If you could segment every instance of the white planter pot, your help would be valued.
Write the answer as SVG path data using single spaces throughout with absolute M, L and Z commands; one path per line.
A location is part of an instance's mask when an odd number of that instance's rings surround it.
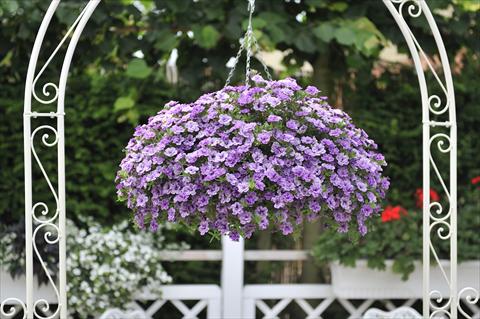
M 422 290 L 423 278 L 422 264 L 417 261 L 414 272 L 410 274 L 409 279 L 404 282 L 399 274 L 393 273 L 392 268 L 393 261 L 387 259 L 385 272 L 368 268 L 366 260 L 361 260 L 356 262 L 356 267 L 349 267 L 343 266 L 337 263 L 332 263 L 330 266 L 332 278 L 332 287 L 335 295 L 340 298 L 351 299 L 399 299 L 422 298 Z M 460 290 L 465 287 L 473 287 L 480 291 L 480 261 L 468 261 L 458 264 L 458 289 Z M 449 290 L 444 277 L 439 267 L 432 267 L 430 277 L 430 290 L 439 290 L 445 298 L 450 295 Z M 442 260 L 441 263 L 448 277 L 450 272 L 449 261 Z

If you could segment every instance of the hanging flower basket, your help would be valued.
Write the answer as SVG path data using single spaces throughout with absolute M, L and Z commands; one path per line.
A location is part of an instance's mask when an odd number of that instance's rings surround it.
M 365 221 L 380 209 L 379 203 L 390 183 L 382 174 L 382 167 L 386 164 L 376 145 L 363 130 L 355 127 L 347 114 L 328 105 L 326 97 L 320 96 L 318 88 L 310 86 L 304 90 L 291 78 L 271 82 L 255 74 L 251 86 L 227 86 L 222 90 L 201 96 L 197 101 L 189 104 L 170 102 L 156 115 L 150 118 L 147 124 L 138 126 L 126 149 L 126 155 L 121 163 L 117 178 L 118 195 L 135 214 L 135 221 L 140 228 L 148 227 L 155 232 L 158 223 L 169 221 L 197 228 L 201 235 L 210 232 L 215 235 L 227 234 L 236 241 L 241 236 L 248 238 L 256 231 L 269 228 L 280 231 L 285 235 L 291 234 L 302 225 L 304 218 L 310 220 L 322 216 L 341 232 L 345 232 L 352 226 L 362 234 L 367 232 Z

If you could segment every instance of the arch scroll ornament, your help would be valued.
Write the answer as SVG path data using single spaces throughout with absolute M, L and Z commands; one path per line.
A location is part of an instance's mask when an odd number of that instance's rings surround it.
M 65 92 L 69 69 L 75 49 L 84 28 L 101 0 L 87 0 L 85 6 L 43 66 L 37 71 L 37 64 L 44 37 L 60 0 L 52 0 L 37 34 L 30 59 L 26 81 L 24 103 L 24 145 L 25 179 L 26 255 L 26 299 L 9 298 L 0 303 L 0 315 L 8 318 L 21 317 L 29 319 L 38 318 L 67 318 L 65 219 L 65 165 L 64 110 Z M 467 303 L 476 303 L 479 298 L 479 292 L 470 287 L 457 287 L 457 182 L 456 177 L 457 141 L 454 88 L 449 64 L 442 38 L 429 8 L 426 0 L 378 0 L 384 4 L 401 30 L 410 51 L 418 77 L 421 98 L 423 137 L 423 190 L 424 194 L 423 211 L 424 220 L 423 225 L 423 318 L 432 318 L 440 314 L 453 319 L 457 318 L 459 313 L 468 317 L 461 305 L 462 300 Z M 433 65 L 409 26 L 409 21 L 421 18 L 426 19 L 437 47 L 441 63 L 441 75 Z M 34 284 L 33 271 L 34 253 L 39 261 L 55 293 L 57 307 L 53 308 L 47 300 L 34 300 Z M 33 202 L 32 185 L 32 154 L 34 160 L 33 164 L 37 165 L 51 192 L 54 209 L 43 202 Z M 59 263 L 58 282 L 54 281 L 50 269 L 34 244 L 40 235 L 47 244 L 58 246 Z M 53 185 L 43 166 L 35 147 L 36 142 L 48 149 L 56 149 L 58 157 L 57 185 Z M 68 41 L 68 44 L 58 83 L 48 82 L 41 86 L 42 74 L 57 53 Z M 444 268 L 439 259 L 432 240 L 435 236 L 438 240 L 448 241 L 451 249 L 449 268 Z M 448 287 L 448 293 L 434 289 L 429 281 L 431 267 L 439 267 Z M 429 196 L 430 183 L 435 179 L 441 184 L 446 202 L 431 202 Z M 446 173 L 437 167 L 435 156 L 446 156 L 450 164 Z M 32 132 L 32 122 L 39 117 L 51 118 L 55 124 L 38 126 Z M 53 107 L 50 112 L 32 112 L 32 99 L 36 102 Z M 434 85 L 429 84 L 424 72 L 429 72 L 433 75 Z M 433 93 L 433 86 L 440 88 L 439 92 Z M 41 85 L 40 92 L 36 90 Z M 43 134 L 40 138 L 35 136 Z

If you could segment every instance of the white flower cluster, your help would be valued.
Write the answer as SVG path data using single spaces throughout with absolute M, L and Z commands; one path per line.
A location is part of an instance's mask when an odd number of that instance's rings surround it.
M 69 222 L 67 245 L 68 252 L 67 267 L 69 271 L 68 276 L 69 311 L 77 317 L 82 318 L 100 314 L 108 308 L 123 308 L 135 299 L 136 295 L 145 290 L 160 295 L 162 284 L 169 283 L 172 279 L 164 270 L 161 264 L 161 249 L 183 249 L 188 247 L 184 244 L 164 245 L 165 237 L 160 233 L 134 232 L 130 230 L 127 221 L 109 228 L 103 228 L 99 225 L 91 225 L 87 231 L 79 229 Z

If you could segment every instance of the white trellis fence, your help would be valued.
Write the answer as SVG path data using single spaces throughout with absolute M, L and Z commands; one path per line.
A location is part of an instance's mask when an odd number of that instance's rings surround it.
M 422 114 L 423 140 L 423 217 L 423 317 L 432 318 L 441 314 L 456 319 L 459 313 L 465 313 L 459 303 L 461 296 L 468 295 L 473 303 L 478 299 L 478 292 L 470 287 L 457 287 L 457 180 L 456 176 L 457 140 L 454 87 L 447 55 L 442 38 L 426 0 L 378 0 L 379 4 L 383 3 L 394 19 L 405 39 L 413 60 L 420 88 Z M 26 81 L 24 101 L 24 152 L 25 174 L 26 266 L 26 291 L 25 298 L 17 298 L 9 297 L 2 301 L 0 312 L 13 318 L 16 313 L 6 313 L 4 305 L 15 303 L 24 318 L 45 317 L 38 312 L 49 307 L 50 301 L 34 298 L 33 258 L 34 252 L 42 264 L 54 292 L 57 308 L 49 317 L 67 318 L 66 267 L 65 222 L 66 218 L 65 201 L 65 139 L 64 135 L 65 95 L 69 70 L 77 43 L 89 19 L 101 0 L 89 0 L 62 40 L 43 65 L 37 69 L 38 59 L 48 27 L 61 0 L 52 0 L 37 34 L 30 59 Z M 431 31 L 441 63 L 441 72 L 437 73 L 409 25 L 410 20 L 423 18 Z M 35 240 L 39 231 L 46 227 L 56 229 L 43 237 L 47 244 L 59 244 L 59 282 L 54 282 L 44 264 L 45 256 L 41 256 L 36 248 Z M 37 95 L 36 85 L 49 64 L 66 41 L 69 40 L 58 82 L 48 82 L 42 85 L 42 96 Z M 35 146 L 38 136 L 42 134 L 40 146 L 56 148 L 58 161 L 57 182 L 54 186 L 43 167 Z M 35 202 L 32 191 L 32 154 L 34 164 L 39 167 L 51 191 L 54 208 L 43 202 Z M 439 260 L 431 240 L 433 236 L 450 243 L 449 271 L 445 270 Z M 450 289 L 448 296 L 431 288 L 430 275 L 432 265 L 431 260 L 442 270 L 443 278 Z M 247 304 L 254 304 L 263 312 L 274 313 L 289 302 L 288 298 L 294 298 L 296 303 L 308 309 L 300 297 L 289 297 L 269 311 L 267 305 L 252 295 Z M 433 179 L 437 178 L 448 201 L 446 208 L 439 202 L 431 201 L 429 194 L 430 184 Z M 433 148 L 448 159 L 450 164 L 446 173 L 437 167 L 432 150 Z M 32 97 L 35 102 L 47 105 L 56 105 L 56 109 L 41 112 L 32 110 Z M 54 118 L 56 125 L 38 125 L 38 118 Z M 427 72 L 433 73 L 434 85 L 428 82 L 421 62 L 427 63 Z M 244 291 L 251 293 L 262 290 L 248 289 L 248 285 Z M 232 281 L 232 286 L 239 288 L 241 283 Z M 228 305 L 234 310 L 241 305 Z M 434 86 L 440 86 L 439 92 L 435 92 Z M 229 258 L 223 264 L 228 267 Z M 223 295 L 224 300 L 228 299 L 229 295 Z M 323 294 L 321 289 L 315 293 Z M 236 289 L 227 289 L 229 293 Z

